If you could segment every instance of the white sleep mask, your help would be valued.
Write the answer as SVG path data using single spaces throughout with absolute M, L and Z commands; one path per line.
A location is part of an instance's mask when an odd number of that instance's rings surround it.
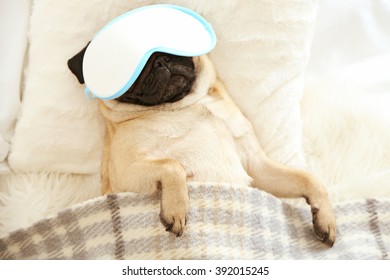
M 163 52 L 171 54 L 190 57 L 203 55 L 212 50 L 216 43 L 216 36 L 210 24 L 202 17 L 192 10 L 178 6 L 164 4 L 147 6 L 130 11 L 114 19 L 97 33 L 87 48 L 83 60 L 83 74 L 86 86 L 86 94 L 106 100 L 117 98 L 128 90 L 138 77 L 151 55 L 155 52 Z

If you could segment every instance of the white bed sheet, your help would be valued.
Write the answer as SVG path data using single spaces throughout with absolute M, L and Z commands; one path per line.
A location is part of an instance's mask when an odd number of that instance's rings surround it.
M 352 87 L 359 88 L 359 92 L 372 95 L 372 97 L 381 101 L 385 100 L 389 101 L 390 89 L 390 1 L 382 0 L 320 0 L 316 30 L 311 51 L 311 56 L 308 71 L 308 75 L 319 77 L 331 77 Z
M 27 34 L 30 12 L 30 4 L 31 0 L 0 0 L 0 173 L 5 173 L 9 171 L 5 161 L 8 154 L 10 142 L 14 131 L 15 123 L 20 104 L 21 80 L 24 61 L 24 56 L 27 44 Z

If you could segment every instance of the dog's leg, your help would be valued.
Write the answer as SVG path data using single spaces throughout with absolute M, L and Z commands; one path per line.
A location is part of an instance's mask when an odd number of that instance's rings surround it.
M 161 208 L 160 217 L 161 221 L 168 231 L 172 232 L 178 236 L 182 235 L 186 223 L 189 206 L 189 201 L 185 170 L 177 160 L 171 159 L 149 160 L 146 159 L 135 162 L 127 167 L 123 165 L 123 161 L 119 164 L 110 166 L 111 182 L 111 192 L 135 192 L 147 194 L 152 194 L 161 189 Z
M 224 88 L 219 82 L 214 87 L 209 90 L 209 100 L 206 100 L 205 105 L 214 116 L 224 121 L 235 140 L 236 146 L 247 173 L 254 179 L 253 186 L 263 190 L 281 198 L 305 198 L 307 203 L 310 205 L 313 217 L 313 223 L 315 232 L 322 241 L 330 246 L 335 242 L 336 234 L 336 224 L 332 207 L 325 188 L 320 181 L 310 174 L 306 172 L 287 167 L 272 161 L 266 156 L 261 147 L 249 122 L 229 97 Z
M 305 198 L 307 203 L 311 206 L 314 230 L 318 237 L 329 246 L 333 246 L 336 236 L 336 224 L 333 210 L 326 189 L 320 181 L 315 177 L 307 172 L 291 168 L 277 163 L 269 159 L 262 150 L 253 132 L 246 134 L 235 140 L 246 170 L 250 176 L 254 179 L 253 186 L 272 194 L 277 197 L 282 198 Z
M 261 153 L 257 153 L 257 155 L 261 160 L 250 159 L 248 166 L 247 172 L 254 180 L 253 186 L 263 190 L 281 198 L 298 198 L 303 197 L 310 206 L 313 218 L 314 231 L 321 240 L 323 242 L 332 247 L 336 237 L 336 224 L 333 210 L 326 189 L 320 181 L 312 175 L 306 172 L 284 166 L 262 156 L 259 157 Z
M 291 168 L 277 163 L 271 160 L 266 156 L 256 138 L 254 132 L 248 132 L 235 140 L 246 170 L 250 176 L 254 179 L 253 186 L 272 194 L 280 198 L 305 198 L 307 203 L 311 206 L 311 210 L 313 218 L 313 224 L 315 232 L 320 239 L 329 246 L 333 246 L 336 236 L 336 224 L 333 210 L 326 189 L 320 181 L 315 177 L 307 172 Z

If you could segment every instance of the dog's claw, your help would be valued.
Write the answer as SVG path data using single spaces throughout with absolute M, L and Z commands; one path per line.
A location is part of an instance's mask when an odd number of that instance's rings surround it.
M 166 215 L 165 212 L 161 212 L 160 215 L 160 219 L 161 223 L 165 226 L 167 232 L 171 232 L 177 236 L 175 237 L 181 237 L 183 234 L 184 228 L 187 221 L 187 217 L 185 215 L 180 218 L 179 216 L 181 215 L 176 215 L 176 219 L 174 215 Z
M 166 226 L 166 230 L 167 232 L 171 232 L 172 230 L 173 224 L 168 225 Z

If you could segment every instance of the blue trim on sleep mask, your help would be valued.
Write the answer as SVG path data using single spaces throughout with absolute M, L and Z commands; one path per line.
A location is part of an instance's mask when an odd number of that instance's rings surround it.
M 216 35 L 210 23 L 207 22 L 204 18 L 194 11 L 190 9 L 175 5 L 163 4 L 156 4 L 143 7 L 133 10 L 119 16 L 111 21 L 100 30 L 94 37 L 95 38 L 103 31 L 119 20 L 132 14 L 143 10 L 152 8 L 165 7 L 175 9 L 183 12 L 193 17 L 204 26 L 210 37 L 211 42 L 209 47 L 202 52 L 189 52 L 163 47 L 156 47 L 148 51 L 142 56 L 140 61 L 135 69 L 128 82 L 117 92 L 108 97 L 100 97 L 94 94 L 88 87 L 86 81 L 86 86 L 85 91 L 86 95 L 90 98 L 99 98 L 103 100 L 111 100 L 119 97 L 125 93 L 134 83 L 139 76 L 146 64 L 151 55 L 156 52 L 162 52 L 171 54 L 175 55 L 191 57 L 196 56 L 200 56 L 206 54 L 212 50 L 215 46 L 217 41 Z

